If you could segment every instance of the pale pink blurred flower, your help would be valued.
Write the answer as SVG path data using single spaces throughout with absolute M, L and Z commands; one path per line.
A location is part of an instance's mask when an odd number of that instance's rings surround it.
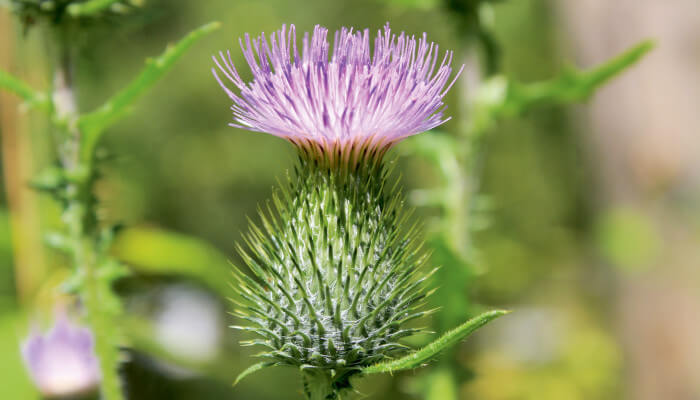
M 98 360 L 94 348 L 94 340 L 92 332 L 88 329 L 75 324 L 64 315 L 59 315 L 53 327 L 43 335 L 35 331 L 29 335 L 22 344 L 21 349 L 24 362 L 33 381 L 41 393 L 47 397 L 62 397 L 91 391 L 98 386 L 100 379 L 100 372 Z

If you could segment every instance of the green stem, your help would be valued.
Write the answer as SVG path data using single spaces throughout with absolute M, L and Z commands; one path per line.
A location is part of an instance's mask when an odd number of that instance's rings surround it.
M 81 163 L 80 156 L 82 136 L 77 123 L 78 111 L 74 93 L 72 72 L 73 64 L 70 43 L 65 31 L 60 31 L 53 36 L 57 38 L 57 57 L 54 76 L 53 101 L 54 105 L 54 121 L 60 133 L 59 141 L 60 147 L 58 152 L 61 164 L 70 182 L 66 188 L 66 201 L 63 221 L 67 227 L 69 239 L 72 246 L 72 256 L 76 274 L 83 278 L 79 293 L 87 312 L 87 319 L 92 329 L 95 340 L 95 350 L 99 360 L 102 380 L 101 385 L 101 397 L 105 400 L 120 400 L 124 398 L 118 374 L 119 359 L 118 340 L 118 330 L 114 320 L 118 313 L 119 308 L 115 306 L 115 296 L 108 281 L 101 280 L 98 272 L 101 256 L 98 248 L 99 236 L 96 220 L 94 196 L 92 192 L 95 174 L 92 168 Z
M 95 248 L 94 239 L 88 235 L 81 233 L 82 225 L 79 221 L 81 205 L 76 204 L 69 206 L 66 214 L 73 223 L 70 229 L 70 236 L 75 245 L 73 251 L 75 264 L 79 272 L 85 277 L 81 297 L 87 312 L 87 320 L 92 329 L 95 340 L 95 351 L 98 357 L 101 373 L 101 392 L 103 400 L 120 400 L 124 398 L 122 393 L 120 380 L 118 374 L 119 361 L 118 338 L 115 325 L 112 323 L 114 315 L 112 310 L 104 306 L 109 304 L 114 296 L 109 285 L 105 285 L 97 275 L 98 254 Z
M 303 374 L 304 393 L 307 399 L 308 400 L 340 400 L 341 398 L 339 393 L 333 386 L 333 379 L 327 372 L 323 371 L 312 372 L 306 371 L 301 374 Z

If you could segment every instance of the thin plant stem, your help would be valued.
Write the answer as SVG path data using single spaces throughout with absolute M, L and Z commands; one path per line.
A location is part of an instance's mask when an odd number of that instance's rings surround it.
M 87 312 L 87 320 L 92 329 L 95 339 L 95 349 L 99 359 L 101 372 L 101 395 L 103 400 L 119 400 L 124 399 L 118 374 L 119 356 L 117 327 L 114 323 L 115 311 L 114 302 L 116 298 L 109 284 L 99 279 L 98 272 L 101 255 L 98 248 L 99 236 L 95 213 L 95 201 L 92 193 L 95 173 L 92 167 L 82 164 L 80 159 L 81 133 L 77 123 L 78 111 L 73 82 L 73 53 L 64 31 L 57 34 L 57 46 L 53 93 L 54 117 L 59 137 L 59 159 L 68 179 L 65 209 L 62 218 L 66 225 L 71 247 L 72 260 L 77 274 L 83 278 L 79 291 L 80 297 Z

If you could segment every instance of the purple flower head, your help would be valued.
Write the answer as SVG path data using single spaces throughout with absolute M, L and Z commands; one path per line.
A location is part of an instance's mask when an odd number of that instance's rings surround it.
M 51 329 L 43 335 L 35 332 L 29 335 L 22 344 L 22 356 L 32 379 L 42 394 L 47 397 L 56 397 L 73 395 L 93 390 L 100 382 L 100 372 L 98 360 L 94 352 L 94 339 L 90 330 L 73 324 L 65 315 L 61 315 Z
M 284 26 L 267 39 L 264 33 L 252 41 L 248 33 L 240 43 L 245 57 L 253 73 L 253 82 L 245 83 L 234 66 L 230 52 L 221 53 L 213 59 L 221 75 L 213 68 L 213 72 L 218 82 L 233 101 L 234 127 L 269 133 L 286 139 L 300 147 L 307 148 L 329 155 L 349 152 L 358 148 L 383 151 L 404 138 L 433 128 L 445 122 L 443 98 L 461 71 L 451 80 L 453 54 L 449 50 L 440 58 L 438 45 L 428 41 L 425 32 L 419 40 L 404 33 L 392 34 L 388 24 L 378 32 L 371 52 L 369 28 L 361 32 L 346 28 L 335 32 L 332 51 L 327 38 L 328 29 L 317 25 L 312 35 L 305 33 L 299 50 L 294 25 Z

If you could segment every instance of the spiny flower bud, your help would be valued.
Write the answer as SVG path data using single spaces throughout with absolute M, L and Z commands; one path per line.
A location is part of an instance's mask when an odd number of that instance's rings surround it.
M 361 33 L 344 28 L 336 33 L 332 55 L 326 37 L 327 29 L 317 26 L 312 36 L 305 35 L 298 55 L 294 25 L 271 35 L 269 44 L 264 34 L 252 42 L 248 34 L 241 46 L 255 78 L 249 85 L 241 80 L 229 55 L 214 59 L 221 74 L 232 82 L 239 94 L 228 88 L 213 69 L 215 76 L 233 102 L 234 126 L 269 133 L 290 140 L 299 152 L 299 162 L 287 183 L 260 214 L 261 224 L 254 224 L 239 250 L 253 276 L 235 270 L 241 299 L 235 314 L 248 323 L 237 328 L 257 334 L 258 338 L 247 343 L 267 348 L 261 355 L 276 364 L 298 366 L 308 373 L 326 376 L 336 391 L 350 386 L 347 379 L 361 368 L 395 356 L 407 349 L 399 340 L 418 331 L 405 323 L 428 313 L 420 310 L 428 293 L 422 285 L 427 277 L 421 270 L 426 257 L 421 252 L 414 227 L 406 227 L 408 217 L 399 188 L 388 183 L 389 172 L 382 157 L 399 140 L 442 124 L 443 98 L 450 83 L 452 53 L 447 52 L 439 65 L 437 46 L 422 39 L 392 34 L 388 26 L 377 36 L 371 56 L 368 29 Z

